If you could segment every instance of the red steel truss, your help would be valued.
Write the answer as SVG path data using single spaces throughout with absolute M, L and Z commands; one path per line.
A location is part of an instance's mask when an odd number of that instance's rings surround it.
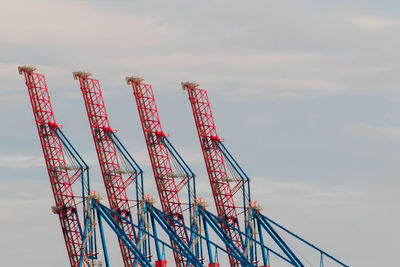
M 110 126 L 101 90 L 99 81 L 88 77 L 90 73 L 78 72 L 74 72 L 74 78 L 79 80 L 93 137 L 102 174 L 110 206 L 112 210 L 126 218 L 130 221 L 132 220 L 131 211 L 126 190 L 127 187 L 132 181 L 134 174 L 124 179 L 120 166 L 117 153 L 117 149 L 114 142 L 110 138 L 109 134 L 113 132 Z M 135 257 L 128 249 L 120 239 L 119 241 L 120 247 L 125 267 L 132 267 L 135 263 Z M 119 219 L 119 225 L 128 236 L 135 242 L 135 233 L 133 228 L 125 221 Z
M 239 191 L 237 182 L 232 189 L 227 174 L 223 155 L 217 144 L 222 140 L 218 137 L 211 109 L 208 98 L 207 92 L 198 88 L 198 83 L 183 82 L 181 87 L 188 92 L 189 98 L 193 112 L 195 122 L 204 157 L 218 215 L 221 218 L 231 225 L 239 228 L 238 217 L 234 200 L 234 195 Z M 240 235 L 237 231 L 222 224 L 222 226 L 229 237 L 240 249 L 242 247 Z M 239 266 L 239 263 L 231 256 L 230 261 L 231 266 Z
M 75 174 L 70 177 L 67 167 L 61 140 L 54 130 L 59 127 L 56 123 L 45 79 L 44 75 L 36 73 L 34 67 L 23 66 L 18 68 L 20 74 L 24 74 L 30 98 L 41 144 L 45 160 L 56 205 L 53 208 L 53 212 L 58 214 L 71 266 L 78 267 L 80 262 L 81 254 L 81 250 L 83 243 L 81 234 L 79 229 L 80 223 L 76 207 L 75 198 L 73 192 L 72 185 L 79 176 Z
M 176 182 L 176 174 L 173 173 L 168 149 L 162 139 L 165 135 L 162 130 L 158 112 L 154 97 L 153 90 L 151 85 L 142 83 L 143 79 L 134 77 L 127 77 L 126 79 L 128 84 L 132 84 L 133 91 L 136 101 L 143 131 L 158 191 L 163 211 L 178 221 L 184 222 L 183 213 L 179 196 L 179 192 L 184 188 L 188 181 L 186 178 Z M 169 221 L 174 230 L 185 243 L 187 243 L 187 233 L 184 227 L 171 221 Z M 186 266 L 187 261 L 180 253 L 174 253 L 175 260 L 177 266 L 182 267 Z M 172 246 L 174 244 L 171 240 Z

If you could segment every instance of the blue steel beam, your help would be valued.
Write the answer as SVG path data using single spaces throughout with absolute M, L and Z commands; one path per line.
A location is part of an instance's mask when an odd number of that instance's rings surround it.
M 260 246 L 261 246 L 266 249 L 266 250 L 271 252 L 276 256 L 285 261 L 293 265 L 292 261 L 291 261 L 280 254 L 274 250 L 268 247 L 264 244 L 243 232 L 242 232 L 237 229 L 234 229 L 237 231 L 242 235 L 251 240 Z M 228 227 L 233 227 L 227 223 L 223 220 L 218 217 L 207 211 L 203 211 L 209 216 L 213 218 L 217 221 L 223 224 Z
M 143 229 L 140 229 L 140 225 L 137 225 L 131 222 L 125 218 L 114 212 L 108 208 L 102 205 L 103 204 L 98 204 L 98 206 L 99 206 L 107 212 L 115 216 L 119 219 L 131 224 L 135 229 L 139 229 L 144 233 L 148 235 L 157 241 L 163 244 L 163 246 L 166 246 L 172 250 L 176 252 L 180 253 L 180 252 L 172 247 L 172 246 L 158 238 L 158 236 L 151 233 Z
M 148 235 L 156 241 L 161 243 L 165 246 L 176 252 L 181 253 L 183 256 L 188 257 L 188 255 L 183 253 L 178 250 L 174 249 L 170 244 L 159 239 L 158 240 L 157 234 L 152 234 L 147 231 L 139 228 L 140 226 L 128 221 L 128 220 L 99 203 L 96 205 L 99 206 L 107 212 L 115 216 L 119 219 L 124 220 L 130 224 L 137 229 Z M 151 220 L 155 220 L 161 225 L 159 226 L 168 224 L 165 220 L 171 220 L 175 223 L 181 224 L 170 216 L 155 208 L 156 207 L 151 207 L 152 210 L 157 212 L 159 216 L 151 216 Z M 201 239 L 206 241 L 212 246 L 228 255 L 235 256 L 233 257 L 238 257 L 237 255 L 230 252 L 226 250 L 222 247 L 208 239 L 210 237 L 205 237 L 195 232 L 192 233 L 197 236 Z M 164 232 L 169 235 L 172 231 L 166 231 L 169 229 L 163 228 Z M 153 232 L 155 228 L 156 229 L 154 221 L 153 223 Z M 187 227 L 182 224 L 186 229 L 190 231 L 191 229 Z M 159 253 L 158 251 L 158 257 L 161 258 Z M 198 263 L 200 262 L 196 262 L 196 267 Z M 192 257 L 194 255 L 189 255 Z M 266 249 L 270 250 L 269 248 Z
M 261 225 L 267 226 L 268 230 L 265 229 L 286 255 L 296 264 L 303 267 L 303 265 L 296 255 L 286 244 L 277 233 L 273 229 L 267 222 L 270 222 L 286 232 L 304 243 L 310 247 L 318 251 L 321 255 L 325 256 L 340 265 L 346 267 L 348 266 L 336 258 L 297 235 L 265 216 L 258 212 L 258 220 L 262 220 L 260 222 Z M 247 184 L 247 193 L 250 203 L 251 199 L 249 177 L 234 158 L 224 144 L 220 141 L 213 141 L 237 173 L 241 178 L 243 182 L 243 187 L 246 182 Z M 245 198 L 246 192 L 243 195 L 243 200 L 245 203 Z M 265 258 L 265 252 L 263 251 L 263 258 Z M 246 215 L 246 208 L 244 212 Z
M 135 171 L 136 178 L 137 180 L 139 174 L 140 178 L 140 184 L 136 186 L 137 201 L 138 200 L 142 198 L 143 198 L 143 189 L 144 189 L 143 184 L 143 172 L 141 168 L 134 159 L 123 144 L 122 143 L 114 132 L 110 132 L 112 133 L 107 133 L 110 138 L 114 143 L 125 159 L 129 164 Z M 138 192 L 139 190 L 141 188 L 142 192 Z
M 152 265 L 147 259 L 141 252 L 139 249 L 132 241 L 124 232 L 118 224 L 109 213 L 105 211 L 101 208 L 105 206 L 97 205 L 95 204 L 94 206 L 99 215 L 103 218 L 110 227 L 117 235 L 118 237 L 135 256 L 135 260 L 138 260 L 142 266 L 143 266 L 151 267 Z
M 196 231 L 191 231 L 191 229 L 189 227 L 185 226 L 180 222 L 176 220 L 172 217 L 168 215 L 157 209 L 157 210 L 162 216 L 163 217 L 168 218 L 166 219 L 171 220 L 175 223 L 179 224 L 184 227 L 194 235 L 205 241 L 217 249 L 222 251 L 228 255 L 235 257 L 239 257 L 237 255 L 229 251 L 228 251 L 214 242 L 210 240 L 209 236 L 203 236 Z M 221 241 L 225 243 L 226 240 L 225 239 L 221 239 Z M 207 227 L 208 223 L 206 223 L 205 222 L 204 227 Z M 220 231 L 224 231 L 221 229 L 217 230 Z M 203 218 L 199 216 L 198 218 Z M 155 209 L 154 206 L 153 209 Z M 200 210 L 199 207 L 198 210 Z
M 121 214 L 116 213 L 110 209 L 99 203 L 98 202 L 96 206 L 99 207 L 108 213 L 112 214 L 112 215 L 117 217 L 118 219 L 123 220 L 128 223 L 136 229 L 138 229 L 144 233 L 148 235 L 158 242 L 162 243 L 163 246 L 166 246 L 172 250 L 178 253 L 182 253 L 181 252 L 174 248 L 169 244 L 159 239 L 157 235 L 154 235 L 147 231 L 143 229 L 140 229 L 140 226 L 131 222 L 125 218 L 120 215 Z M 168 216 L 165 214 L 163 214 L 163 216 Z M 166 234 L 169 234 L 169 232 L 166 232 Z
M 161 137 L 161 140 L 167 148 L 168 150 L 171 154 L 173 156 L 184 171 L 187 177 L 188 181 L 188 191 L 189 207 L 190 207 L 192 203 L 191 194 L 192 192 L 194 200 L 196 197 L 196 191 L 195 174 L 177 151 L 175 148 L 166 136 L 162 136 L 164 137 Z M 193 191 L 190 190 L 190 180 L 192 180 L 193 187 Z
M 85 205 L 86 207 L 86 196 L 89 195 L 90 189 L 90 182 L 89 167 L 83 159 L 69 140 L 61 130 L 60 128 L 56 127 L 52 129 L 55 134 L 60 140 L 63 146 L 69 153 L 73 158 L 75 162 L 79 165 L 81 173 L 81 183 L 82 197 L 83 209 L 84 211 L 86 210 Z M 84 217 L 84 222 L 86 219 L 86 212 L 84 212 Z M 84 178 L 85 176 L 85 171 L 86 173 L 86 183 Z M 86 184 L 86 188 L 85 187 Z
M 273 253 L 274 255 L 287 262 L 293 265 L 291 261 L 287 259 L 279 253 L 268 247 L 263 243 L 249 236 L 245 233 L 239 231 L 239 232 L 247 238 L 254 242 L 258 245 L 265 249 L 268 253 L 269 251 Z M 200 218 L 204 218 L 208 216 L 213 220 L 216 222 L 220 222 L 223 221 L 227 227 L 233 227 L 225 222 L 216 216 L 206 210 L 198 209 L 203 211 L 201 216 L 198 217 Z M 209 240 L 208 241 L 213 246 L 225 253 L 225 254 L 230 255 L 234 257 L 238 257 L 237 254 L 233 254 L 231 251 L 228 251 L 223 248 L 215 243 Z M 164 214 L 162 215 L 168 219 L 175 221 L 173 222 L 175 223 L 180 223 L 168 215 Z M 207 241 L 207 238 L 195 232 L 194 233 L 195 235 L 204 240 Z M 219 225 L 214 223 L 215 227 L 220 227 Z M 221 239 L 221 241 L 225 242 L 227 240 Z M 206 225 L 211 225 L 208 223 L 204 225 L 206 228 Z M 224 231 L 221 229 L 217 230 L 220 231 Z M 158 210 L 158 211 L 162 213 L 163 212 Z M 190 231 L 189 227 L 187 229 Z M 236 228 L 234 229 L 238 231 L 238 230 Z M 206 215 L 207 216 L 202 216 L 202 215 Z M 209 252 L 211 251 L 210 249 Z
M 255 212 L 255 219 L 260 222 L 260 223 L 264 230 L 266 230 L 269 235 L 292 262 L 294 266 L 305 267 L 302 263 L 298 258 L 283 240 L 279 235 L 271 226 L 267 221 L 261 220 L 259 218 Z
M 339 260 L 322 250 L 304 239 L 297 235 L 292 232 L 286 228 L 277 223 L 271 219 L 261 214 L 258 215 L 264 220 L 273 224 L 279 228 L 283 230 L 294 237 L 306 244 L 312 248 L 318 251 L 322 254 L 344 267 L 350 267 Z
M 164 230 L 167 233 L 169 233 L 169 238 L 170 236 L 177 247 L 178 247 L 181 252 L 186 258 L 189 261 L 196 266 L 202 266 L 202 264 L 197 258 L 191 251 L 189 247 L 185 244 L 175 232 L 174 230 L 169 223 L 165 220 L 161 219 L 164 214 L 163 214 L 159 211 L 155 209 L 152 209 L 152 207 L 149 207 L 148 211 L 150 211 L 150 213 Z M 159 216 L 154 216 L 157 215 Z
M 217 226 L 218 223 L 214 220 L 210 220 L 210 218 L 208 218 L 207 213 L 203 213 L 201 209 L 200 210 L 201 215 L 202 213 L 202 218 L 204 218 L 206 222 L 214 231 L 219 237 L 222 241 L 223 240 L 228 250 L 232 252 L 235 256 L 236 259 L 240 262 L 242 266 L 252 266 L 245 256 L 244 256 L 240 250 L 233 242 L 224 231 L 223 229 Z
M 97 217 L 98 219 L 100 232 L 101 236 L 102 246 L 103 246 L 104 258 L 106 265 L 106 267 L 110 267 L 108 255 L 108 252 L 105 238 L 104 233 L 102 221 L 101 216 L 98 211 L 97 213 Z
M 134 170 L 135 174 L 135 188 L 137 212 L 137 219 L 140 220 L 139 217 L 139 203 L 142 198 L 143 200 L 144 193 L 143 176 L 143 172 L 141 168 L 134 159 L 123 144 L 122 143 L 114 132 L 108 132 L 107 134 L 111 141 L 115 144 L 116 148 L 121 154 L 122 156 L 133 170 Z M 139 177 L 139 182 L 138 180 Z

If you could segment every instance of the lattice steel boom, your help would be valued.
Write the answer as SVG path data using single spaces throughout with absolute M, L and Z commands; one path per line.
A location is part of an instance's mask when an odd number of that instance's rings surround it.
M 238 219 L 237 206 L 233 197 L 243 188 L 243 180 L 231 179 L 228 175 L 223 154 L 218 146 L 221 141 L 217 134 L 213 116 L 206 91 L 199 89 L 197 83 L 184 82 L 181 87 L 188 92 L 189 97 L 199 138 L 212 190 L 217 211 L 217 215 L 230 225 L 234 226 L 236 229 L 240 230 Z M 222 225 L 229 238 L 234 241 L 238 248 L 242 249 L 243 245 L 242 237 L 239 232 L 230 227 L 226 227 L 226 225 Z M 231 256 L 230 261 L 231 266 L 239 266 L 238 262 Z
M 127 83 L 132 85 L 133 91 L 135 98 L 147 147 L 158 191 L 163 212 L 184 224 L 184 219 L 182 207 L 179 194 L 185 187 L 189 181 L 185 177 L 173 172 L 169 152 L 164 140 L 165 135 L 162 129 L 157 108 L 154 97 L 152 86 L 148 84 L 142 83 L 143 79 L 135 77 L 126 77 Z M 170 224 L 181 239 L 187 244 L 188 242 L 188 234 L 184 227 L 169 220 Z M 186 266 L 187 259 L 183 258 L 180 253 L 174 253 L 176 265 L 180 267 Z
M 79 80 L 82 93 L 86 108 L 96 150 L 111 210 L 121 215 L 129 221 L 132 221 L 131 211 L 131 207 L 128 200 L 127 188 L 136 178 L 137 173 L 128 173 L 124 180 L 123 174 L 127 174 L 121 168 L 118 155 L 118 150 L 115 143 L 111 137 L 114 131 L 111 129 L 106 110 L 99 81 L 95 79 L 89 78 L 90 74 L 83 72 L 74 72 L 74 78 Z M 135 266 L 136 259 L 134 255 L 119 238 L 119 242 L 125 267 Z M 126 220 L 119 220 L 119 225 L 127 236 L 134 242 L 136 239 L 135 232 L 132 226 Z
M 63 149 L 62 142 L 57 134 L 57 130 L 60 126 L 56 123 L 45 78 L 43 74 L 36 73 L 36 68 L 24 66 L 18 68 L 20 74 L 24 75 L 30 98 L 41 144 L 49 176 L 55 202 L 55 206 L 52 211 L 57 214 L 59 218 L 65 242 L 70 263 L 72 267 L 78 267 L 82 256 L 82 250 L 83 242 L 80 227 L 80 223 L 77 211 L 76 203 L 72 185 L 80 176 L 76 173 L 70 177 Z

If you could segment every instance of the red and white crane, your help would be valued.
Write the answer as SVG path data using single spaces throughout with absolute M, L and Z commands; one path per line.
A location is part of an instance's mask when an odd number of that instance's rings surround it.
M 132 85 L 133 91 L 135 97 L 145 139 L 156 183 L 163 212 L 167 214 L 184 225 L 184 217 L 179 193 L 185 188 L 189 181 L 185 175 L 182 177 L 178 174 L 173 172 L 170 154 L 165 142 L 165 134 L 162 129 L 160 120 L 153 92 L 152 86 L 144 83 L 142 78 L 134 77 L 126 77 L 127 83 Z M 170 224 L 184 243 L 188 244 L 188 234 L 183 226 L 169 220 Z M 187 260 L 181 254 L 174 252 L 176 266 L 183 267 L 187 265 Z M 172 246 L 174 244 L 171 239 Z
M 85 104 L 93 138 L 104 182 L 109 203 L 111 210 L 127 219 L 125 220 L 118 220 L 119 225 L 127 236 L 135 243 L 135 232 L 133 226 L 128 222 L 132 222 L 131 208 L 128 197 L 127 188 L 137 177 L 137 173 L 131 172 L 127 172 L 120 166 L 120 162 L 116 145 L 111 136 L 114 131 L 111 129 L 105 106 L 99 81 L 91 78 L 89 73 L 81 72 L 73 72 L 74 78 L 79 80 L 82 93 Z M 130 267 L 135 266 L 136 262 L 135 258 L 132 252 L 119 240 L 120 247 L 125 267 Z
M 52 189 L 55 201 L 55 205 L 53 208 L 53 212 L 58 215 L 60 222 L 65 242 L 70 263 L 72 267 L 79 267 L 82 255 L 83 240 L 80 228 L 80 222 L 77 210 L 77 206 L 72 186 L 77 179 L 81 177 L 81 171 L 77 170 L 70 174 L 68 170 L 72 170 L 67 165 L 66 157 L 62 142 L 56 131 L 61 127 L 56 123 L 45 78 L 43 74 L 36 73 L 36 67 L 22 66 L 18 68 L 20 74 L 24 75 L 30 98 L 39 136 Z
M 236 179 L 233 177 L 228 177 L 228 173 L 223 154 L 219 146 L 222 140 L 218 137 L 211 108 L 206 91 L 198 88 L 199 84 L 192 82 L 183 82 L 182 85 L 183 90 L 187 90 L 189 97 L 198 134 L 210 182 L 218 216 L 233 227 L 228 227 L 223 224 L 221 226 L 232 241 L 236 244 L 238 248 L 243 249 L 243 241 L 241 235 L 236 229 L 240 230 L 237 208 L 235 201 L 235 197 L 244 196 L 241 195 L 244 184 L 242 179 Z M 239 266 L 238 261 L 231 256 L 230 261 L 231 266 Z M 247 204 L 242 208 L 247 209 Z

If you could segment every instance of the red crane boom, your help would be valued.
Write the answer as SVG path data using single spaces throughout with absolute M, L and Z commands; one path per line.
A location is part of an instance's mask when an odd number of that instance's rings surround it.
M 101 90 L 99 81 L 88 77 L 90 73 L 80 72 L 73 72 L 74 78 L 79 80 L 82 93 L 85 104 L 93 138 L 108 198 L 111 209 L 132 222 L 131 210 L 126 189 L 134 178 L 134 174 L 132 174 L 124 180 L 123 173 L 121 169 L 115 144 L 109 135 L 113 132 L 110 126 Z M 132 267 L 135 263 L 135 258 L 131 251 L 119 240 L 120 247 L 125 267 Z M 129 236 L 131 240 L 135 242 L 135 232 L 132 226 L 127 222 L 123 220 L 118 220 L 120 226 L 123 230 L 125 234 Z
M 143 79 L 135 77 L 126 77 L 127 83 L 132 85 L 133 91 L 135 97 L 145 139 L 159 195 L 162 208 L 165 213 L 184 224 L 183 212 L 179 195 L 180 192 L 188 182 L 187 178 L 180 181 L 175 180 L 177 175 L 173 173 L 171 162 L 168 150 L 162 138 L 166 137 L 162 129 L 157 108 L 154 97 L 153 90 L 151 85 L 142 83 Z M 187 244 L 188 240 L 188 236 L 184 227 L 169 220 L 170 224 L 181 239 Z M 174 254 L 176 265 L 180 267 L 185 267 L 188 261 L 180 254 L 175 252 Z M 171 239 L 172 245 L 176 247 Z
M 72 267 L 78 267 L 82 256 L 82 247 L 83 243 L 80 228 L 80 223 L 77 211 L 72 185 L 80 175 L 69 175 L 65 157 L 61 140 L 54 130 L 60 128 L 56 123 L 44 75 L 35 72 L 36 68 L 24 66 L 18 67 L 19 73 L 24 75 L 30 98 L 41 144 L 55 201 L 55 206 L 53 210 L 59 217 L 70 263 Z
M 232 188 L 228 177 L 223 155 L 217 144 L 222 141 L 217 134 L 213 116 L 208 97 L 207 92 L 198 88 L 198 83 L 182 82 L 182 88 L 188 92 L 189 97 L 199 138 L 213 194 L 218 216 L 231 225 L 239 229 L 238 217 L 234 200 L 234 195 L 238 192 L 241 187 L 241 183 L 235 182 Z M 234 229 L 222 224 L 222 227 L 231 240 L 240 248 L 242 248 L 241 237 L 239 233 Z M 230 262 L 231 266 L 239 266 L 238 261 L 230 256 Z

